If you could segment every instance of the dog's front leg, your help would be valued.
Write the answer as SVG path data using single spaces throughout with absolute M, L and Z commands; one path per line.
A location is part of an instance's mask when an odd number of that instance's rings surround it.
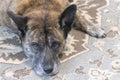
M 75 29 L 80 30 L 90 35 L 91 36 L 99 38 L 104 38 L 106 35 L 104 31 L 101 27 L 95 25 L 89 22 L 82 17 L 77 14 L 76 16 L 74 25 Z

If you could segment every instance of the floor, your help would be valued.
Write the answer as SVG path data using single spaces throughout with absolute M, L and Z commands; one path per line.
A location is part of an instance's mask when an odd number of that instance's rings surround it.
M 5 34 L 6 38 L 1 35 L 0 36 L 0 54 L 0 80 L 120 80 L 120 0 L 76 0 L 75 2 L 78 6 L 78 10 L 82 16 L 83 16 L 89 21 L 93 23 L 101 26 L 105 31 L 107 35 L 106 38 L 100 39 L 95 38 L 81 32 L 76 32 L 78 31 L 72 30 L 72 31 L 68 37 L 65 51 L 64 52 L 65 54 L 61 60 L 61 67 L 60 72 L 56 75 L 52 77 L 41 77 L 37 76 L 31 68 L 31 65 L 29 61 L 22 53 L 22 49 L 18 46 L 21 43 L 17 44 L 13 44 L 15 45 L 12 44 L 16 42 L 11 42 L 11 44 L 7 44 L 14 40 L 13 39 L 13 37 L 16 36 L 15 39 L 19 41 L 17 35 L 13 34 L 15 36 L 9 36 L 11 35 L 11 30 L 9 30 L 1 26 L 0 33 L 3 34 L 2 32 L 6 32 Z M 13 47 L 12 48 L 8 47 L 8 45 Z M 7 48 L 7 53 L 6 50 L 3 48 Z M 18 55 L 21 53 L 22 55 Z M 79 35 L 76 34 L 80 33 L 79 34 Z

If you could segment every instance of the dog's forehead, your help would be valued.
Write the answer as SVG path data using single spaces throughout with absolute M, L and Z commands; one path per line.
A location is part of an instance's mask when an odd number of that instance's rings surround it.
M 29 13 L 29 16 L 32 15 L 29 19 L 28 24 L 27 22 L 28 28 L 28 29 L 32 31 L 30 35 L 31 35 L 30 38 L 32 35 L 33 41 L 35 39 L 37 41 L 44 41 L 45 39 L 45 35 L 47 38 L 47 40 L 52 40 L 50 39 L 55 40 L 52 38 L 55 38 L 61 41 L 63 41 L 64 40 L 63 35 L 60 31 L 59 28 L 60 26 L 58 22 L 59 20 L 59 14 L 61 14 L 53 11 L 54 12 L 45 13 L 43 10 L 44 14 L 42 16 L 40 15 L 41 16 L 37 15 L 34 14 L 37 14 L 40 12 L 35 12 L 33 13 L 34 15 L 33 17 L 32 12 L 30 15 Z
M 50 18 L 50 16 L 47 16 L 43 18 L 32 18 L 28 21 L 27 26 L 28 24 L 28 29 L 33 29 L 37 27 L 38 28 L 42 31 L 44 31 L 44 29 L 48 30 L 49 31 L 53 30 L 53 28 L 57 28 L 60 27 L 58 21 L 58 19 L 56 18 Z

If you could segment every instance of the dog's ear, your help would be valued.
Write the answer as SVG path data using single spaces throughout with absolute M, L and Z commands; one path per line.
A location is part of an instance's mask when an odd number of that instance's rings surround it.
M 27 29 L 27 24 L 28 18 L 20 15 L 14 14 L 12 11 L 8 11 L 7 13 L 9 17 L 13 20 L 18 28 L 21 32 L 22 34 L 22 36 L 24 36 Z
M 71 29 L 72 25 L 74 21 L 75 16 L 77 8 L 75 4 L 71 5 L 64 10 L 60 17 L 60 22 L 59 20 L 60 27 L 64 32 L 64 36 L 66 39 L 69 32 Z

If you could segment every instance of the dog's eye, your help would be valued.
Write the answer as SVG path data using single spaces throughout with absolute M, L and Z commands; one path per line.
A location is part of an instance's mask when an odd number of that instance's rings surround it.
M 53 42 L 51 46 L 51 48 L 56 49 L 60 47 L 60 43 L 58 42 Z
M 40 45 L 38 43 L 34 42 L 33 43 L 32 41 L 31 46 L 34 50 L 39 50 L 40 49 Z
M 38 43 L 34 42 L 33 43 L 32 41 L 31 46 L 35 47 L 38 47 Z

